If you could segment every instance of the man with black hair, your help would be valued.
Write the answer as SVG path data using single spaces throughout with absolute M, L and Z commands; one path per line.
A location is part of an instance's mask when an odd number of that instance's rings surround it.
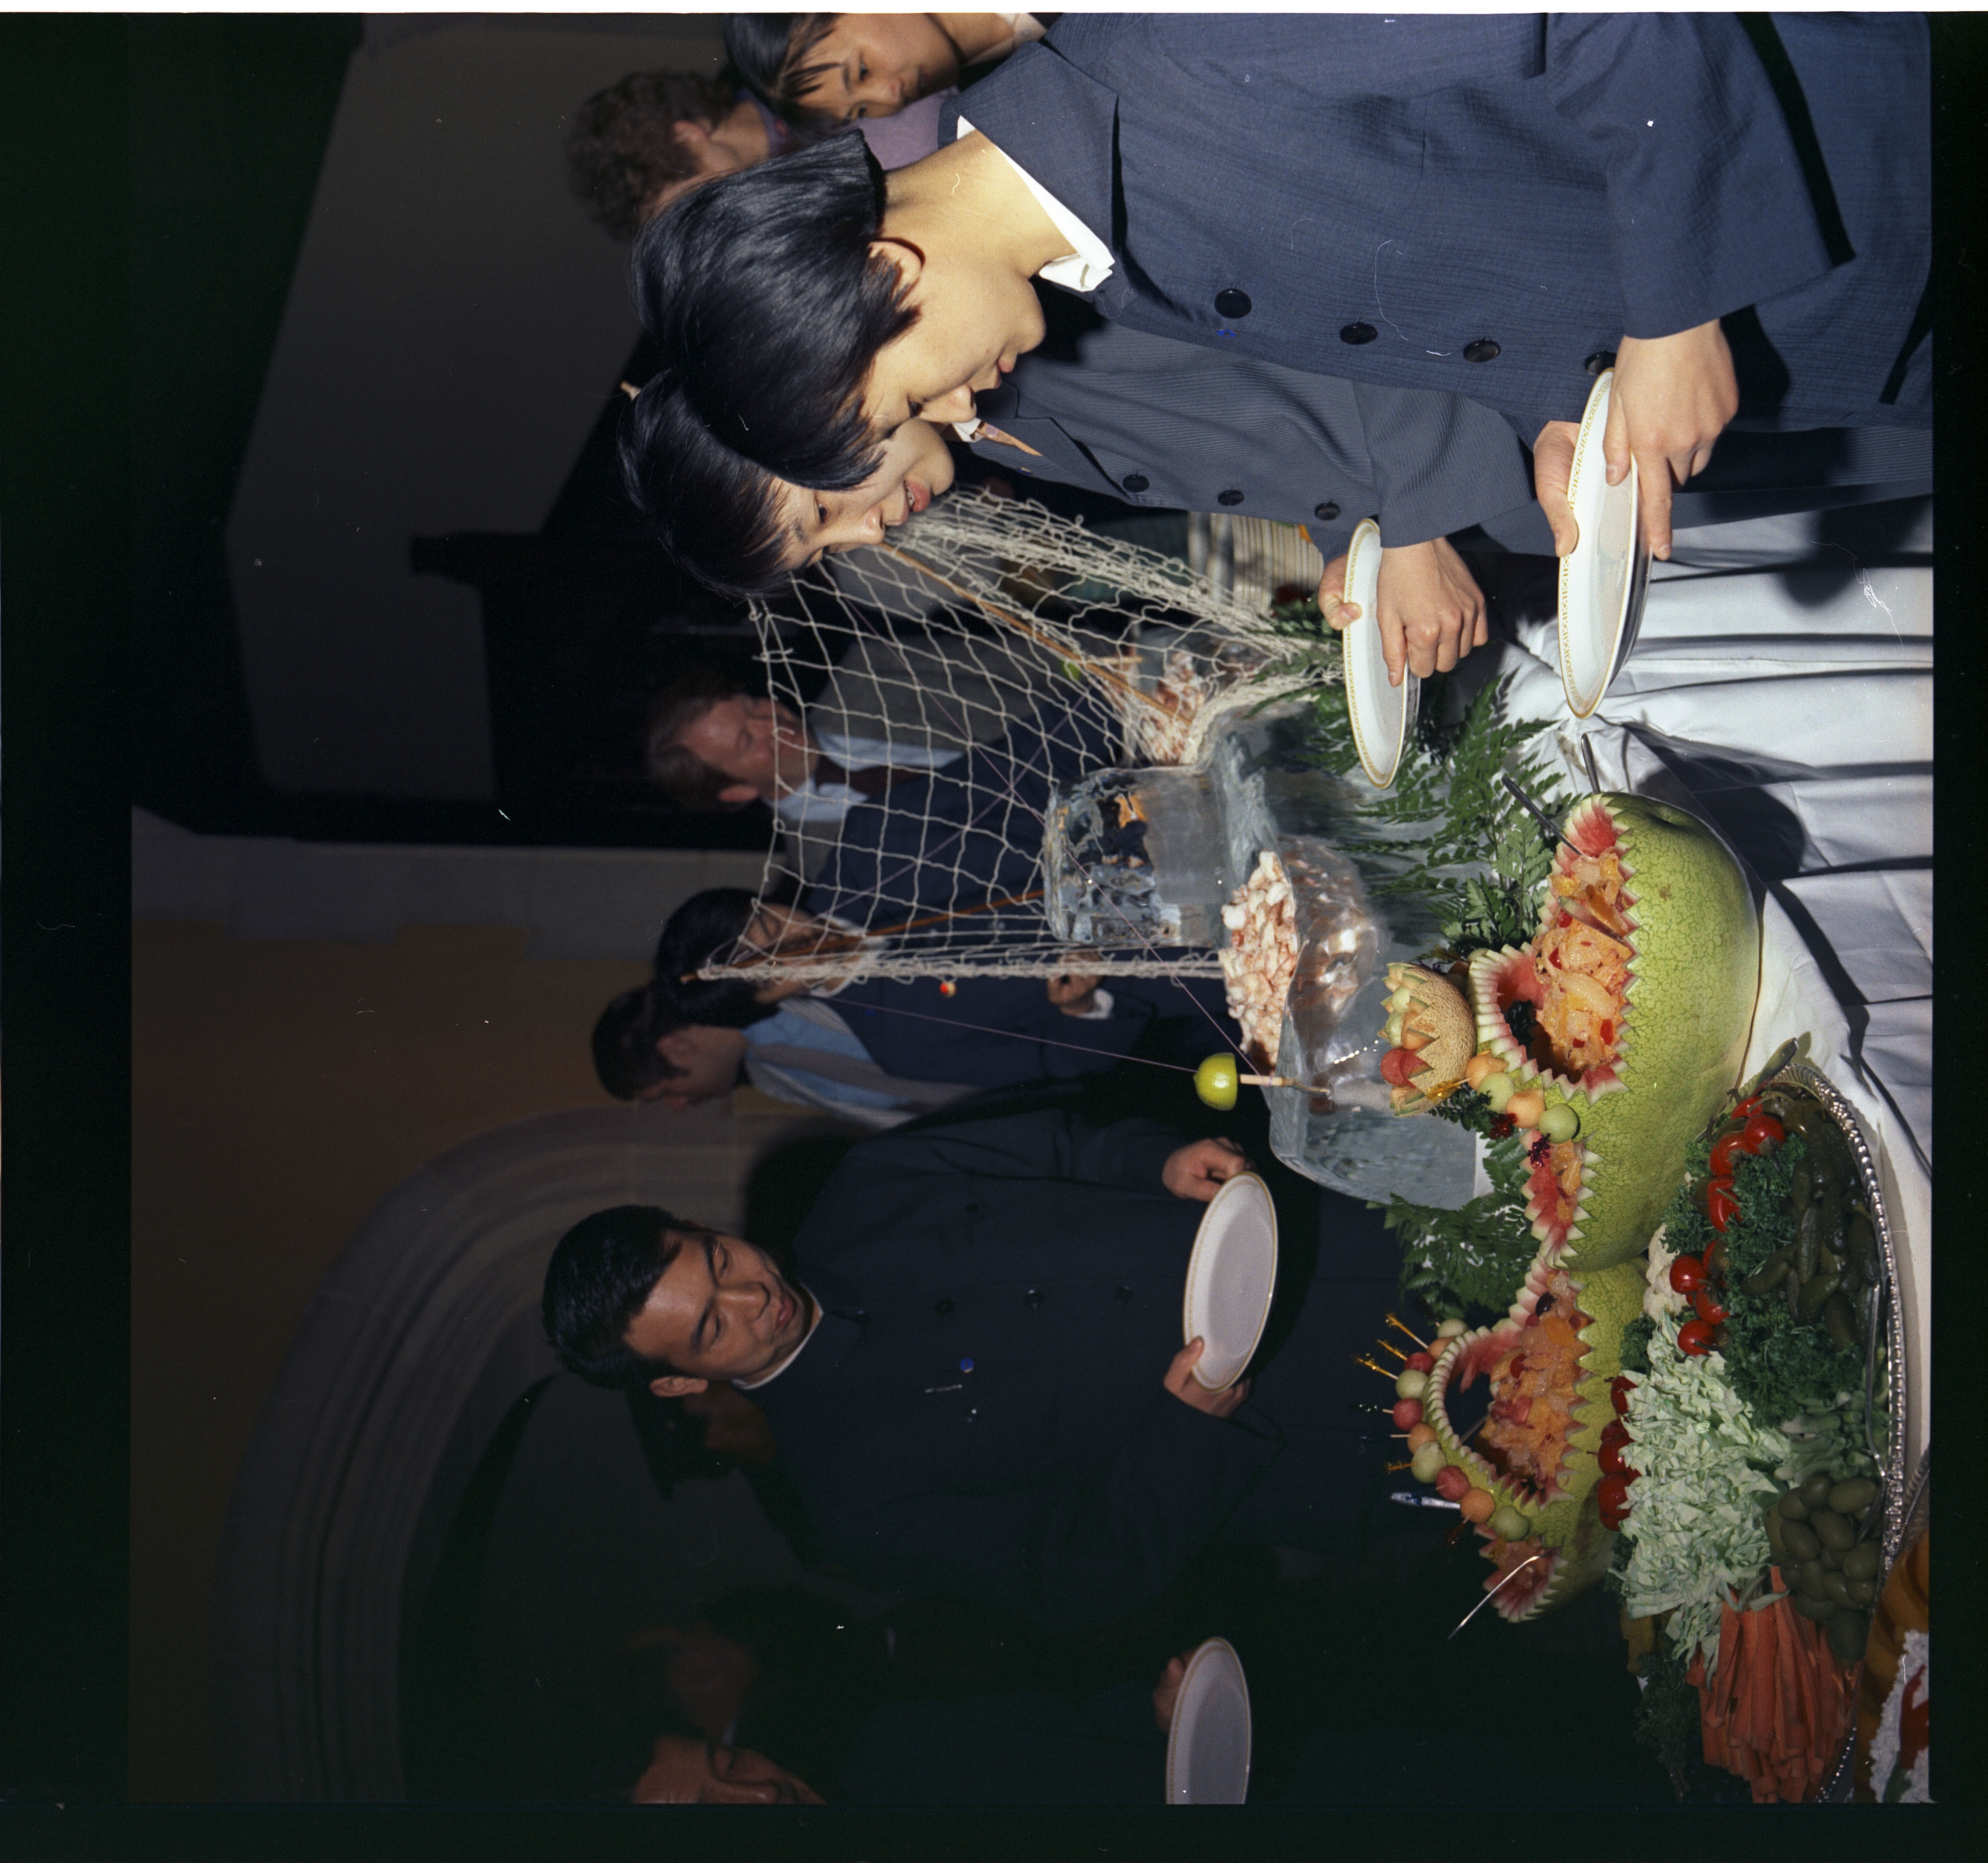
M 839 137 L 776 170 L 731 178 L 654 221 L 637 249 L 638 299 L 672 364 L 652 390 L 685 400 L 718 444 L 793 484 L 847 491 L 874 468 L 874 441 L 916 413 L 958 420 L 1043 334 L 1034 276 L 1086 293 L 1104 314 L 1151 331 L 1293 367 L 1396 387 L 1469 391 L 1534 447 L 1542 508 L 1560 512 L 1574 429 L 1594 373 L 1616 366 L 1606 445 L 1611 477 L 1638 462 L 1648 541 L 1668 554 L 1669 491 L 1701 471 L 1733 416 L 1766 428 L 1928 424 L 1931 358 L 1922 306 L 1929 241 L 1925 25 L 1908 15 L 1785 16 L 1770 62 L 1736 21 L 1709 14 L 1571 17 L 1070 16 L 976 88 L 953 146 L 884 180 Z M 1428 672 L 1450 640 L 1391 620 L 1382 604 L 1391 668 Z
M 1217 1539 L 1356 1557 L 1387 1451 L 1384 1437 L 1348 1412 L 1344 1369 L 1393 1281 L 1378 1219 L 1348 1199 L 1328 1197 L 1327 1231 L 1314 1268 L 1286 1259 L 1279 1313 L 1250 1377 L 1211 1391 L 1194 1376 L 1204 1343 L 1179 1345 L 1185 1274 L 1202 1205 L 1247 1161 L 1222 1138 L 1183 1143 L 1178 1134 L 1144 1120 L 1095 1128 L 1057 1111 L 910 1129 L 864 1141 L 841 1164 L 795 1239 L 790 1268 L 742 1239 L 717 1235 L 664 1212 L 633 1205 L 587 1217 L 561 1241 L 546 1271 L 544 1324 L 561 1361 L 579 1375 L 605 1386 L 641 1382 L 662 1397 L 727 1378 L 767 1412 L 786 1466 L 829 1555 L 862 1582 L 904 1591 L 979 1597 L 1067 1628 L 1109 1623 L 1157 1595 Z M 1349 1289 L 1374 1258 L 1389 1278 Z
M 1234 1037 L 1219 984 L 1211 980 L 1122 979 L 1104 989 L 1094 976 L 960 976 L 945 991 L 938 982 L 858 976 L 837 986 L 735 976 L 702 979 L 694 974 L 711 960 L 727 961 L 740 946 L 803 948 L 826 925 L 798 908 L 760 905 L 743 889 L 712 889 L 678 908 L 659 940 L 653 982 L 614 999 L 595 1031 L 595 1056 L 603 1084 L 618 1097 L 658 1100 L 676 1110 L 730 1090 L 741 1074 L 769 1095 L 884 1128 L 978 1090 L 1073 1080 L 1111 1069 L 1137 1048 L 1188 1067 Z
M 750 92 L 698 74 L 655 71 L 633 73 L 588 98 L 576 111 L 564 143 L 570 184 L 596 221 L 616 239 L 631 242 L 647 220 L 695 184 L 759 163 L 793 145 L 793 131 Z

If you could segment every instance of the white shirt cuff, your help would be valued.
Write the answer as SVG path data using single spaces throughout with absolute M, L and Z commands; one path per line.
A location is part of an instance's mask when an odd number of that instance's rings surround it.
M 1096 989 L 1092 1006 L 1073 1019 L 1097 1021 L 1110 1019 L 1114 1011 L 1114 999 L 1107 990 L 1100 986 Z

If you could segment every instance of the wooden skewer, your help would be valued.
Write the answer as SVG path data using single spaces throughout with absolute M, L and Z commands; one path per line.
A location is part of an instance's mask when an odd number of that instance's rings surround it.
M 1242 1072 L 1237 1076 L 1239 1084 L 1272 1087 L 1300 1087 L 1304 1084 L 1293 1079 L 1273 1075 L 1267 1076 Z

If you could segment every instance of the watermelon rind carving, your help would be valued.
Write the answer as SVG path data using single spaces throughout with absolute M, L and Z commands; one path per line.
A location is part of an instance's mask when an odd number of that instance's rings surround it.
M 1645 1279 L 1640 1264 L 1630 1263 L 1598 1270 L 1572 1266 L 1557 1244 L 1543 1244 L 1505 1318 L 1452 1340 L 1437 1359 L 1423 1396 L 1424 1419 L 1433 1429 L 1446 1459 L 1499 1506 L 1510 1506 L 1530 1523 L 1527 1537 L 1505 1546 L 1483 1524 L 1476 1530 L 1499 1564 L 1485 1585 L 1490 1591 L 1508 1571 L 1518 1572 L 1493 1598 L 1493 1608 L 1509 1621 L 1521 1621 L 1559 1608 L 1598 1581 L 1610 1564 L 1616 1537 L 1601 1523 L 1595 1491 L 1601 1476 L 1598 1457 L 1604 1429 L 1614 1415 L 1609 1385 L 1620 1371 L 1623 1327 L 1641 1311 Z M 1572 1287 L 1584 1323 L 1573 1328 L 1581 1350 L 1565 1444 L 1555 1466 L 1537 1479 L 1514 1473 L 1460 1437 L 1449 1415 L 1452 1397 L 1510 1358 L 1530 1325 L 1540 1323 L 1540 1301 L 1555 1285 Z M 1537 1553 L 1538 1562 L 1519 1571 L 1520 1561 Z
M 1567 815 L 1553 871 L 1563 877 L 1574 873 L 1580 857 L 1616 856 L 1622 877 L 1621 942 L 1630 948 L 1614 1053 L 1574 1077 L 1536 1063 L 1506 1019 L 1533 965 L 1533 952 L 1554 927 L 1564 928 L 1569 903 L 1550 893 L 1531 948 L 1480 950 L 1471 961 L 1471 989 L 1479 1050 L 1497 1054 L 1520 1086 L 1574 1108 L 1580 1128 L 1549 1168 L 1540 1160 L 1527 1206 L 1536 1238 L 1564 1249 L 1566 1264 L 1604 1268 L 1641 1255 L 1677 1183 L 1688 1145 L 1725 1103 L 1743 1060 L 1759 986 L 1760 919 L 1745 874 L 1717 835 L 1696 815 L 1652 798 L 1606 792 L 1583 800 Z M 1577 1161 L 1577 1188 L 1570 1195 L 1551 1181 Z

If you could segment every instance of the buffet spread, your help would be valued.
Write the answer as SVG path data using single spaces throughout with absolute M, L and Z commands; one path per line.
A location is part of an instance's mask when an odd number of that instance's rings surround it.
M 1404 1468 L 1486 1561 L 1483 1603 L 1520 1626 L 1600 1584 L 1617 1594 L 1628 1662 L 1642 1685 L 1641 1731 L 1685 1794 L 1687 1771 L 1709 1766 L 1746 1781 L 1756 1800 L 1801 1801 L 1847 1792 L 1861 1669 L 1879 1598 L 1906 1547 L 1905 1335 L 1898 1246 L 1878 1157 L 1854 1108 L 1793 1038 L 1746 1071 L 1763 977 L 1763 924 L 1750 876 L 1713 827 L 1662 796 L 1599 788 L 1575 800 L 1559 769 L 1487 688 L 1449 735 L 1383 796 L 1356 772 L 1332 693 L 1252 718 L 1216 745 L 1199 783 L 1198 860 L 1154 860 L 1139 874 L 1140 903 L 1155 927 L 1206 926 L 1212 909 L 1231 1008 L 1271 1103 L 1279 1156 L 1316 1180 L 1384 1206 L 1403 1252 L 1403 1303 L 1431 1314 L 1425 1338 L 1393 1314 L 1376 1316 Z M 1188 772 L 1111 773 L 1121 813 L 1145 814 L 1144 776 L 1179 783 Z M 1051 851 L 1067 901 L 1111 876 Z

